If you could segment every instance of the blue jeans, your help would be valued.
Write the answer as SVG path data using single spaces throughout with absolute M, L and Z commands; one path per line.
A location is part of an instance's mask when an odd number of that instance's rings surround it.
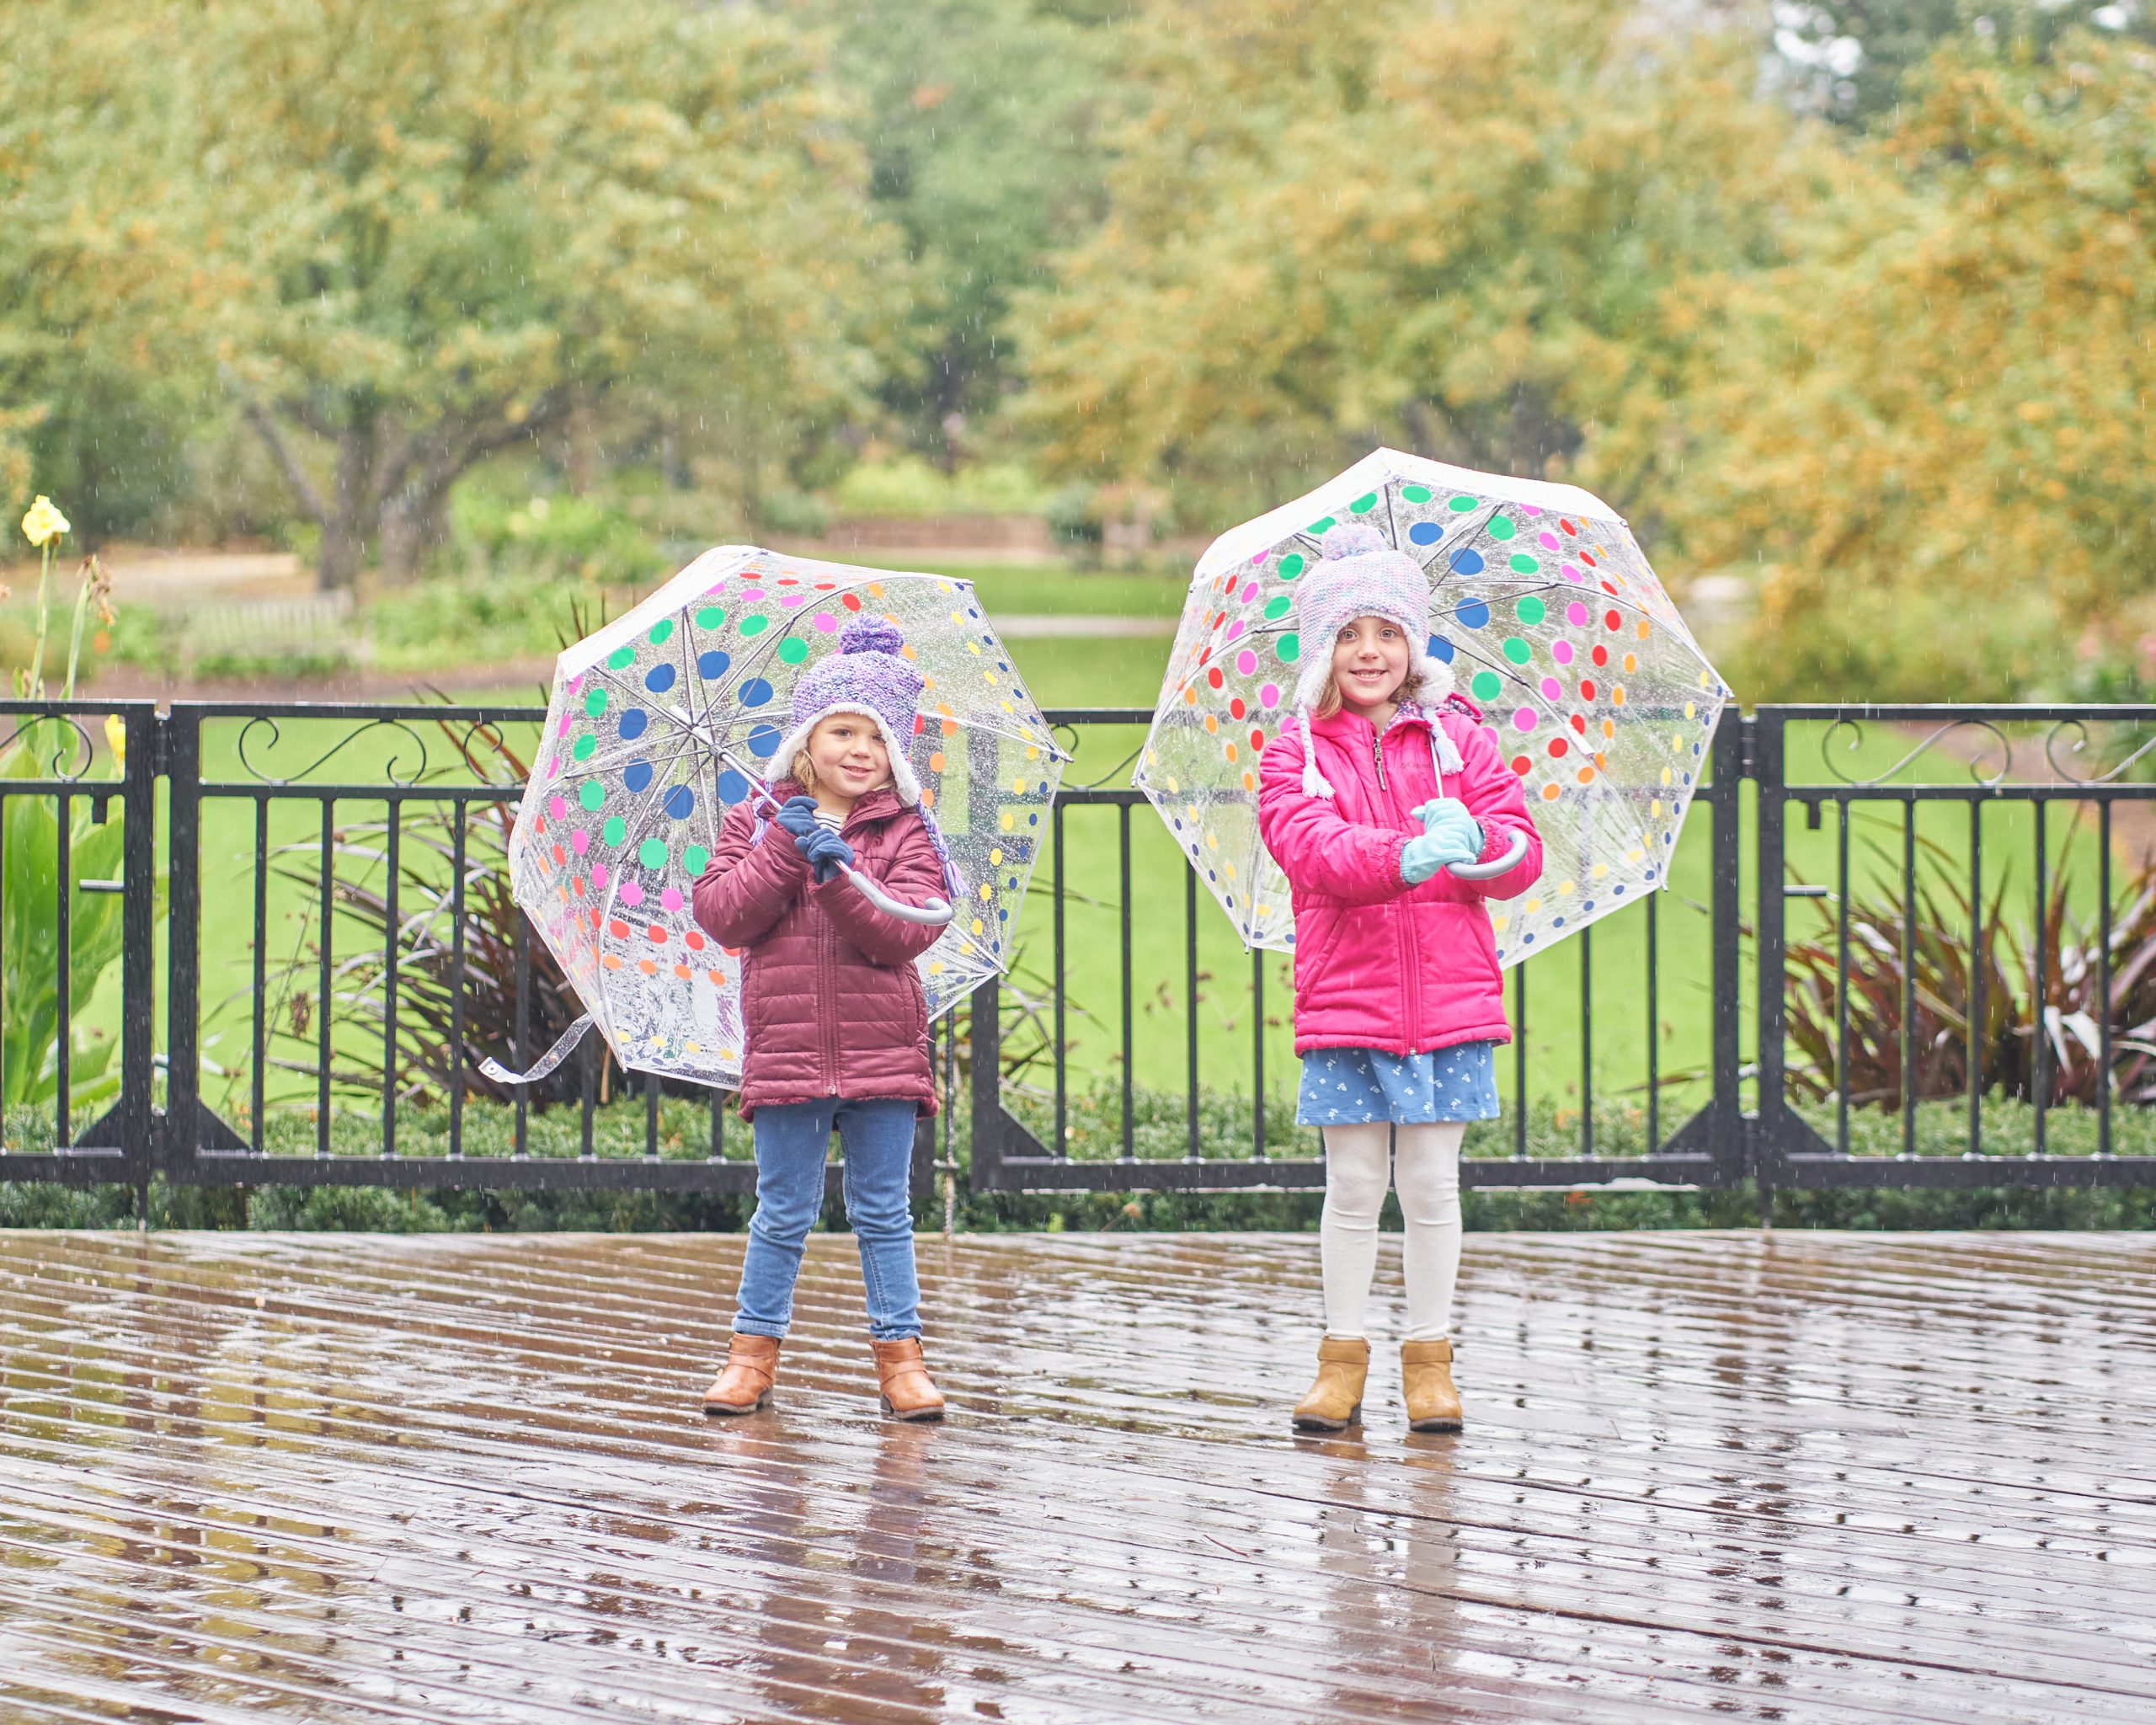
M 751 1221 L 733 1328 L 743 1334 L 783 1338 L 789 1327 L 795 1286 L 808 1236 L 822 1208 L 828 1143 L 835 1125 L 844 1154 L 843 1194 L 862 1263 L 871 1336 L 878 1340 L 900 1339 L 921 1334 L 908 1178 L 918 1108 L 912 1101 L 833 1099 L 760 1107 L 752 1120 L 758 1175 L 758 1205 Z

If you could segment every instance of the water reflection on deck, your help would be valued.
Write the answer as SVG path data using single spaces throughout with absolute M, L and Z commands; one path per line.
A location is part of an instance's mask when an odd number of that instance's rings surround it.
M 1406 1434 L 1394 1371 L 1380 1371 L 1360 1437 L 1297 1440 L 1284 1424 L 1315 1346 L 1315 1241 L 1266 1236 L 1001 1236 L 921 1242 L 931 1351 L 955 1409 L 939 1429 L 876 1417 L 850 1242 L 815 1239 L 778 1407 L 752 1420 L 712 1425 L 696 1412 L 739 1259 L 738 1237 L 158 1236 L 0 1233 L 0 1718 L 210 1720 L 1440 1720 L 2140 1721 L 2156 1717 L 2156 1243 L 2135 1236 L 1470 1236 L 1460 1375 L 1473 1424 L 1463 1438 Z

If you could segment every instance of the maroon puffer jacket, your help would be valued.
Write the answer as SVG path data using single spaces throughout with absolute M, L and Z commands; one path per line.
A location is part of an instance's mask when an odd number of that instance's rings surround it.
M 924 1116 L 936 1112 L 924 990 L 912 961 L 932 943 L 942 930 L 905 922 L 877 910 L 841 875 L 818 886 L 788 832 L 768 823 L 756 838 L 757 815 L 746 800 L 727 811 L 712 861 L 692 891 L 693 912 L 699 926 L 725 947 L 744 950 L 742 1001 L 745 1042 L 740 1111 L 745 1119 L 759 1107 L 828 1098 L 912 1100 Z M 942 864 L 920 816 L 889 789 L 871 792 L 855 804 L 841 832 L 855 852 L 855 867 L 900 902 L 915 905 L 945 894 Z

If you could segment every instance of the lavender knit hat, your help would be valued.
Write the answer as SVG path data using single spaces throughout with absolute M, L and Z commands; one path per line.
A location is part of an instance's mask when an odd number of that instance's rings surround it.
M 865 615 L 849 624 L 841 634 L 838 649 L 803 675 L 795 686 L 790 714 L 791 729 L 772 754 L 786 772 L 820 720 L 835 713 L 857 714 L 874 723 L 889 751 L 893 788 L 903 803 L 918 812 L 943 869 L 945 889 L 953 903 L 963 895 L 963 879 L 940 828 L 921 799 L 921 788 L 910 761 L 909 747 L 915 729 L 916 709 L 927 680 L 912 662 L 899 655 L 905 641 L 897 624 L 884 617 Z
M 783 773 L 822 719 L 837 713 L 857 715 L 874 722 L 889 753 L 894 789 L 906 805 L 919 807 L 921 790 L 908 756 L 919 702 L 926 682 L 924 674 L 900 654 L 905 638 L 896 624 L 882 617 L 865 616 L 850 623 L 841 634 L 838 649 L 803 675 L 794 686 L 789 730 L 772 755 Z
M 1331 800 L 1335 792 L 1317 766 L 1309 728 L 1312 710 L 1331 671 L 1331 643 L 1342 628 L 1358 617 L 1374 616 L 1398 623 L 1410 639 L 1408 676 L 1422 678 L 1421 699 L 1433 708 L 1442 702 L 1453 686 L 1450 666 L 1430 657 L 1427 646 L 1430 591 L 1428 578 L 1413 558 L 1390 546 L 1376 526 L 1360 521 L 1335 525 L 1322 536 L 1322 561 L 1305 579 L 1297 599 L 1297 627 L 1305 653 L 1294 703 L 1305 737 L 1303 789 L 1307 794 Z M 1456 748 L 1440 729 L 1433 728 L 1435 752 L 1441 772 L 1459 772 L 1462 764 Z

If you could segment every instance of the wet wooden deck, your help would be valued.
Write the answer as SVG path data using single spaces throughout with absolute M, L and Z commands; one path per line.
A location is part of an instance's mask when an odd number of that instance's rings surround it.
M 1410 1439 L 1385 1372 L 1358 1439 L 1294 1439 L 1284 1423 L 1314 1346 L 1315 1241 L 1253 1236 L 1003 1236 L 921 1242 L 934 1354 L 956 1410 L 941 1429 L 882 1423 L 867 1390 L 850 1242 L 816 1239 L 780 1406 L 748 1422 L 707 1424 L 694 1403 L 721 1339 L 740 1242 L 733 1237 L 16 1235 L 0 1235 L 0 1710 L 5 1720 L 1238 1720 L 2149 1721 L 2156 1701 L 2156 1239 L 2129 1236 L 1471 1236 L 1465 1283 L 1466 1435 Z

